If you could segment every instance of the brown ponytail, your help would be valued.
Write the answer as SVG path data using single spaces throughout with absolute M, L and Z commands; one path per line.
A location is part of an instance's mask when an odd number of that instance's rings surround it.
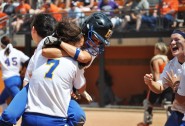
M 6 47 L 10 42 L 11 44 L 11 41 L 8 36 L 3 36 L 1 39 L 1 44 Z M 10 49 L 8 48 L 6 49 L 4 54 L 7 56 L 10 54 Z

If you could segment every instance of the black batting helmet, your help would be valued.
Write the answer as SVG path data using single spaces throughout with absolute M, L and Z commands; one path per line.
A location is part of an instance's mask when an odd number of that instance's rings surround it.
M 85 19 L 84 23 L 82 25 L 82 32 L 85 36 L 86 37 L 88 38 L 89 36 L 89 31 L 92 34 L 96 34 L 94 35 L 98 36 L 99 40 L 101 40 L 102 43 L 106 45 L 108 45 L 111 43 L 107 40 L 111 37 L 112 33 L 112 30 L 113 26 L 111 21 L 104 13 L 100 12 L 95 12 L 97 13 L 94 13 Z

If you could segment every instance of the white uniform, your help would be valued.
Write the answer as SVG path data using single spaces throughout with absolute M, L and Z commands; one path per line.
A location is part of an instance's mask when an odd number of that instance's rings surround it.
M 41 48 L 45 39 L 43 39 L 39 44 L 37 49 L 32 57 L 31 61 L 28 66 L 28 72 L 32 72 L 32 76 L 30 80 L 28 76 L 27 78 L 29 81 L 28 100 L 27 106 L 25 112 L 34 112 L 49 115 L 61 117 L 67 117 L 67 112 L 69 104 L 71 97 L 72 88 L 73 86 L 78 89 L 82 87 L 85 83 L 84 72 L 84 70 L 80 70 L 78 67 L 78 62 L 73 60 L 71 57 L 64 57 L 52 60 L 51 59 L 51 63 L 47 62 L 49 60 L 48 59 L 42 56 L 41 53 L 42 52 Z M 33 69 L 31 70 L 30 65 Z
M 185 96 L 185 63 L 183 63 L 182 68 L 182 77 L 180 81 L 180 84 L 178 88 L 177 93 L 182 96 Z
M 0 51 L 0 60 L 2 72 L 2 78 L 5 79 L 6 79 L 13 76 L 20 76 L 20 73 L 19 72 L 21 67 L 21 63 L 24 63 L 30 58 L 22 52 L 14 48 L 13 48 L 12 44 L 8 44 L 6 48 Z M 7 48 L 8 48 L 10 49 L 10 53 L 8 57 L 4 54 L 4 53 L 6 49 Z
M 185 96 L 185 63 L 183 63 L 182 68 L 182 75 L 179 86 L 177 92 L 180 96 Z M 175 101 L 174 105 L 175 103 L 176 105 L 177 106 L 175 110 L 177 110 L 181 112 L 182 113 L 184 113 L 184 116 L 182 120 L 185 121 L 185 109 L 184 104 L 182 105 L 183 104 L 178 105 L 178 102 Z
M 28 82 L 29 82 L 30 76 L 31 75 L 33 70 L 37 68 L 39 65 L 44 63 L 45 61 L 41 59 L 45 58 L 42 56 L 39 57 L 41 58 L 38 58 L 39 55 L 36 56 L 36 53 L 39 53 L 41 55 L 41 51 L 38 51 L 42 49 L 44 43 L 45 37 L 38 45 L 32 57 L 31 58 L 27 67 L 27 69 L 24 80 Z M 89 67 L 90 67 L 90 66 L 96 57 L 96 56 L 91 55 L 92 57 L 91 61 L 90 62 L 87 66 L 85 66 L 81 69 L 85 69 Z M 40 63 L 39 64 L 35 63 L 39 60 Z M 94 50 L 90 48 L 89 48 L 89 50 Z
M 165 88 L 169 87 L 168 84 L 166 84 L 164 79 L 162 78 L 167 77 L 166 71 L 170 72 L 168 71 L 173 70 L 174 74 L 174 76 L 177 76 L 175 77 L 179 76 L 181 80 L 180 79 L 180 84 L 182 80 L 181 77 L 183 72 L 182 67 L 183 69 L 183 65 L 181 65 L 178 61 L 177 57 L 174 57 L 173 59 L 169 61 L 169 62 L 164 69 L 162 74 L 160 76 L 160 80 L 156 81 L 159 82 L 161 84 L 163 84 Z M 184 113 L 185 111 L 184 107 L 181 106 L 183 105 L 180 105 L 174 101 L 171 109 L 175 111 L 180 111 L 178 112 Z M 181 87 L 180 85 L 179 87 Z

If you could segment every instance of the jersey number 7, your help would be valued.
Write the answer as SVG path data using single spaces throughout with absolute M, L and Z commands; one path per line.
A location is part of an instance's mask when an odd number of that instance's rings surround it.
M 47 73 L 45 75 L 46 78 L 52 78 L 54 70 L 56 69 L 59 64 L 59 60 L 52 59 L 48 59 L 47 64 L 48 65 L 50 65 L 51 66 Z

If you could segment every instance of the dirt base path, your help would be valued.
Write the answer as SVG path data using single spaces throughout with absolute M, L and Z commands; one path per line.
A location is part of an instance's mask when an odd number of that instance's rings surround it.
M 118 109 L 118 110 L 111 109 L 113 110 L 101 110 L 97 111 L 91 110 L 86 110 L 87 121 L 86 122 L 85 126 L 137 126 L 138 123 L 143 121 L 143 110 L 136 110 L 138 109 L 129 110 L 125 109 L 121 110 Z M 166 115 L 165 111 L 154 111 L 153 122 L 154 123 L 150 126 L 164 126 L 164 124 L 166 120 Z

